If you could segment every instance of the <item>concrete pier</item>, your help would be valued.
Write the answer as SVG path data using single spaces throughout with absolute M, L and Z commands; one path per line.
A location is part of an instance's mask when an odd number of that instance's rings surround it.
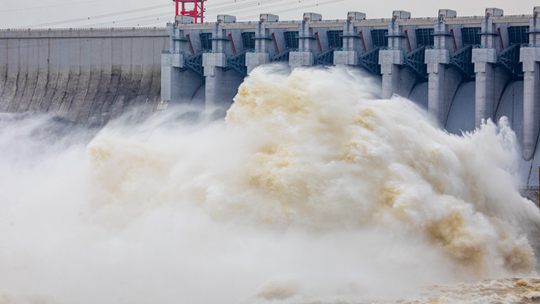
M 246 54 L 246 64 L 248 73 L 258 66 L 270 63 L 272 58 L 279 54 L 279 49 L 276 42 L 271 38 L 276 36 L 271 36 L 270 32 L 269 23 L 278 22 L 280 18 L 276 15 L 268 14 L 264 14 L 260 16 L 260 20 L 256 28 L 254 35 L 255 48 L 253 51 Z
M 416 81 L 414 73 L 408 69 L 404 68 L 406 52 L 412 50 L 412 46 L 407 42 L 407 37 L 401 24 L 401 20 L 406 19 L 410 19 L 411 16 L 409 12 L 401 11 L 394 11 L 391 22 L 388 26 L 388 49 L 379 51 L 379 62 L 381 66 L 382 80 L 382 98 L 390 98 L 394 93 L 408 97 Z
M 320 42 L 320 37 L 318 32 L 315 32 L 311 26 L 311 22 L 318 22 L 322 21 L 322 15 L 311 13 L 305 13 L 302 21 L 299 27 L 298 36 L 298 50 L 290 52 L 289 65 L 293 68 L 303 66 L 313 66 L 315 62 L 315 56 L 320 55 L 323 51 L 322 47 L 318 47 L 317 42 Z
M 503 17 L 503 10 L 495 8 L 488 8 L 481 24 L 481 43 L 480 48 L 473 49 L 472 60 L 475 64 L 476 90 L 476 96 L 475 125 L 479 126 L 482 120 L 494 117 L 498 102 L 505 86 L 511 80 L 511 75 L 501 66 L 497 65 L 500 54 L 508 43 L 508 41 L 502 34 L 502 30 L 506 25 L 496 22 L 496 18 Z
M 540 39 L 540 7 L 535 7 L 534 12 L 529 25 L 529 45 L 521 48 L 520 56 L 520 60 L 523 64 L 524 79 L 523 108 L 523 157 L 528 160 L 534 156 L 535 149 L 538 149 L 537 145 L 540 129 Z
M 428 81 L 428 110 L 437 120 L 443 126 L 445 126 L 452 101 L 456 92 L 464 77 L 457 68 L 451 65 L 451 59 L 458 50 L 457 44 L 454 44 L 454 38 L 452 34 L 454 30 L 452 26 L 448 25 L 447 20 L 458 17 L 456 11 L 446 9 L 444 10 L 439 10 L 439 16 L 434 25 L 433 37 L 434 41 L 433 49 L 427 49 L 425 55 L 425 61 L 427 65 Z
M 162 99 L 178 103 L 184 102 L 189 103 L 195 102 L 195 95 L 199 89 L 204 85 L 204 79 L 202 73 L 202 63 L 198 73 L 196 66 L 190 66 L 189 58 L 197 55 L 191 49 L 192 42 L 185 37 L 183 30 L 176 28 L 169 24 L 167 28 L 170 37 L 169 44 L 172 48 L 162 54 L 161 83 L 162 90 L 161 93 Z M 176 16 L 176 22 L 183 24 L 191 24 L 195 21 L 190 17 Z M 205 104 L 202 100 L 196 104 Z
M 361 31 L 355 24 L 355 22 L 361 21 L 366 19 L 366 14 L 359 12 L 349 12 L 344 26 L 343 27 L 342 41 L 343 46 L 342 50 L 336 50 L 334 53 L 334 65 L 340 65 L 359 66 L 359 56 L 367 52 L 367 47 L 363 35 L 360 35 Z
M 212 25 L 212 53 L 203 53 L 203 62 L 205 81 L 206 85 L 205 92 L 207 106 L 212 107 L 228 107 L 232 102 L 234 96 L 236 95 L 237 89 L 242 82 L 244 77 L 244 73 L 234 69 L 229 65 L 234 64 L 228 60 L 232 57 L 242 55 L 238 53 L 244 53 L 244 49 L 238 49 L 237 45 L 241 46 L 238 32 L 230 32 L 225 25 L 229 23 L 236 23 L 236 17 L 227 15 L 219 15 L 216 23 Z M 242 67 L 245 67 L 245 61 L 240 63 Z

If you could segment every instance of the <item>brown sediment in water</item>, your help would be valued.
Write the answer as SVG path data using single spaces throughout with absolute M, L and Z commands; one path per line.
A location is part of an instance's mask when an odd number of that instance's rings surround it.
M 263 286 L 259 293 L 258 292 L 257 297 L 263 299 L 271 301 L 284 300 L 292 297 L 297 294 L 298 288 L 294 283 L 289 282 L 273 281 L 275 282 L 270 282 Z
M 459 212 L 453 212 L 444 218 L 435 220 L 428 224 L 426 228 L 426 231 L 431 242 L 433 242 L 441 246 L 448 255 L 459 263 L 465 266 L 472 266 L 478 269 L 483 267 L 485 252 L 481 242 L 474 237 L 466 227 L 463 217 Z
M 508 269 L 515 273 L 520 273 L 520 272 L 524 273 L 531 270 L 534 267 L 535 261 L 533 256 L 528 248 L 515 246 L 509 250 L 503 253 L 504 261 L 504 266 Z
M 413 304 L 458 303 L 489 303 L 512 304 L 527 304 L 540 303 L 540 278 L 511 278 L 513 279 L 488 280 L 472 284 L 461 284 L 454 287 L 447 288 L 436 286 L 432 287 L 429 294 L 419 299 L 404 301 L 400 301 L 400 303 L 407 304 Z

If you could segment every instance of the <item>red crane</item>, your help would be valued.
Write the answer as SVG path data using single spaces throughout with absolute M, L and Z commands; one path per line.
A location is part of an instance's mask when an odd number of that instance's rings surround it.
M 176 16 L 180 16 L 178 15 L 193 17 L 195 23 L 204 23 L 204 11 L 205 13 L 204 3 L 208 0 L 173 0 L 175 3 L 176 12 Z

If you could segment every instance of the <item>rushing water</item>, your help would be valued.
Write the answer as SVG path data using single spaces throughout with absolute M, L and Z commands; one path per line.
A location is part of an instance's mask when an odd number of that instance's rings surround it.
M 515 136 L 504 119 L 497 124 L 488 121 L 474 133 L 457 136 L 444 132 L 411 102 L 398 97 L 387 100 L 377 100 L 373 84 L 361 75 L 342 69 L 315 70 L 299 69 L 289 74 L 272 67 L 256 69 L 242 86 L 225 120 L 213 121 L 190 109 L 171 109 L 142 120 L 130 114 L 97 132 L 68 125 L 45 116 L 0 115 L 0 303 L 110 304 L 125 303 L 340 303 L 392 302 L 398 300 L 447 303 L 535 301 L 540 284 L 534 279 L 540 215 L 535 206 L 518 194 L 515 176 L 519 157 Z

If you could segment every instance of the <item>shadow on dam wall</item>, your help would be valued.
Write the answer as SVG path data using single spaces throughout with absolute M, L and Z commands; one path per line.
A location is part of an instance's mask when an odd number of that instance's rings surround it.
M 151 112 L 160 101 L 161 53 L 168 41 L 166 30 L 162 28 L 134 29 L 116 29 L 38 30 L 0 30 L 0 112 L 47 112 L 70 121 L 100 125 L 125 111 L 128 107 L 141 106 Z

